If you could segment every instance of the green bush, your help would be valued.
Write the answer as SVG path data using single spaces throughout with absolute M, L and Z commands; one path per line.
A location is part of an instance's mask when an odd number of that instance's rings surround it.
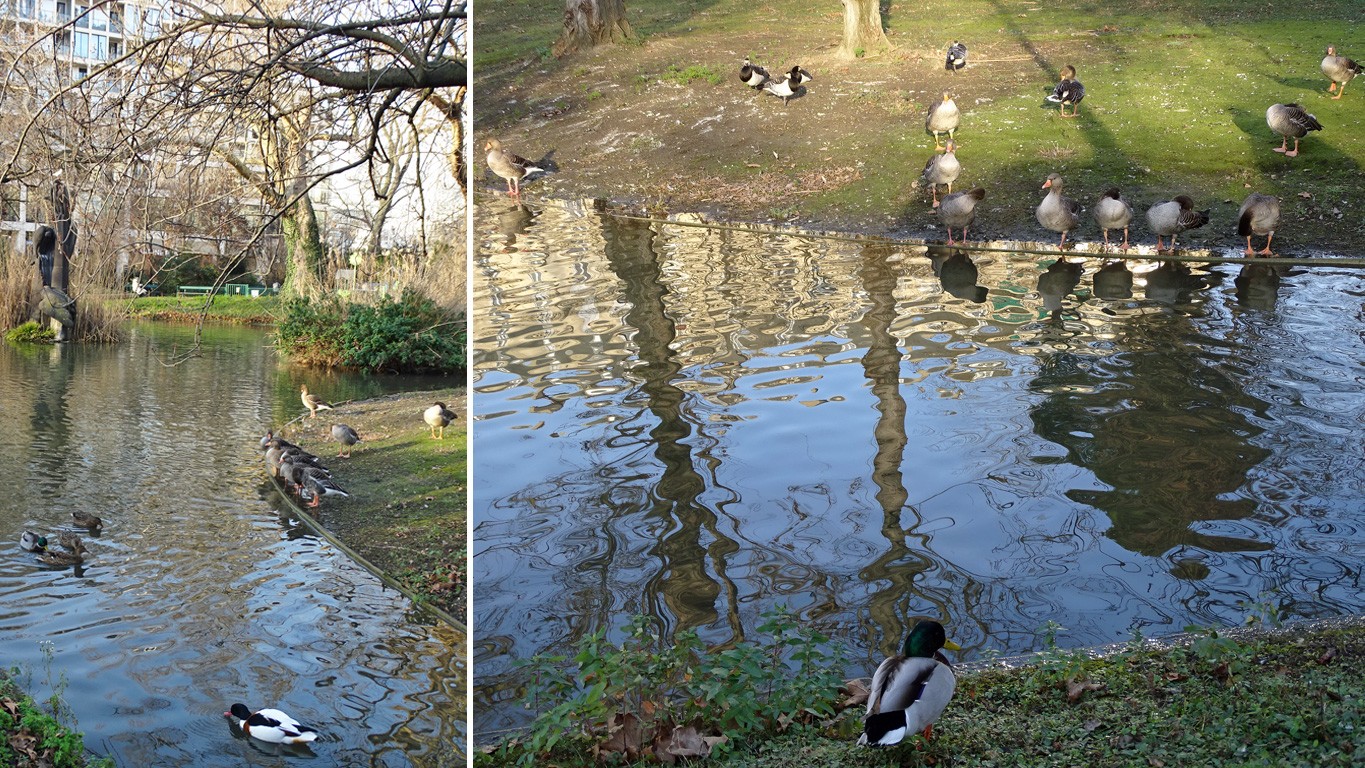
M 466 331 L 463 317 L 442 309 L 432 301 L 412 292 L 405 292 L 399 301 L 385 296 L 378 305 L 344 304 L 334 299 L 316 302 L 297 300 L 286 303 L 284 319 L 277 328 L 279 346 L 295 361 L 310 365 L 347 367 L 370 371 L 407 372 L 454 372 L 466 366 Z
M 50 344 L 55 342 L 56 334 L 52 329 L 35 321 L 28 321 L 7 332 L 5 338 L 12 343 Z
M 71 731 L 50 715 L 40 710 L 33 700 L 22 693 L 10 680 L 0 679 L 0 698 L 7 702 L 7 706 L 0 706 L 0 765 L 46 765 L 58 768 L 84 768 L 89 765 L 111 765 L 107 759 L 88 763 L 81 733 Z

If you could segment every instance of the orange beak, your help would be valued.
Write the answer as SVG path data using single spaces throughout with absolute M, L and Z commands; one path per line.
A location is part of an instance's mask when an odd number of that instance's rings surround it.
M 1045 182 L 1040 189 L 1046 189 L 1051 187 L 1052 185 L 1050 179 L 1046 181 Z

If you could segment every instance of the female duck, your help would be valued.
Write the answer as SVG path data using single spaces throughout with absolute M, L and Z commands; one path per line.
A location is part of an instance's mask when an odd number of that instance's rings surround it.
M 71 551 L 66 551 L 47 549 L 38 554 L 38 559 L 45 564 L 60 566 L 79 564 L 83 562 L 86 551 L 79 537 L 72 536 L 66 545 L 71 547 Z
M 938 719 L 954 693 L 956 682 L 952 668 L 940 651 L 944 648 L 959 650 L 959 646 L 946 638 L 944 627 L 938 621 L 919 621 L 908 635 L 900 655 L 886 659 L 878 668 L 873 677 L 864 729 L 858 744 L 869 746 L 890 746 L 901 742 L 908 733 L 923 732 L 927 739 L 931 735 L 933 723 Z

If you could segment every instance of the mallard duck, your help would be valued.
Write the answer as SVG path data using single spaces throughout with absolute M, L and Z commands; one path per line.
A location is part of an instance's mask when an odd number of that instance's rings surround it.
M 926 115 L 925 125 L 927 131 L 933 133 L 936 151 L 945 149 L 939 140 L 939 134 L 947 133 L 951 141 L 954 137 L 954 132 L 960 123 L 960 112 L 950 93 L 944 91 L 941 101 L 931 106 Z
M 306 384 L 301 385 L 301 400 L 310 413 L 310 417 L 315 417 L 318 410 L 330 410 L 335 409 L 333 405 L 325 401 L 315 394 L 309 392 Z
M 872 679 L 864 728 L 859 744 L 867 746 L 889 746 L 900 743 L 908 734 L 922 732 L 928 739 L 932 733 L 932 725 L 942 713 L 955 691 L 956 679 L 948 660 L 941 654 L 941 649 L 961 650 L 957 644 L 947 639 L 943 626 L 937 621 L 918 621 L 906 639 L 900 655 L 888 658 L 879 665 Z
M 430 426 L 432 438 L 443 439 L 444 428 L 456 419 L 456 414 L 446 407 L 444 403 L 438 401 L 424 411 L 423 417 L 425 422 Z
M 1123 229 L 1124 238 L 1121 250 L 1125 252 L 1129 249 L 1128 237 L 1129 228 L 1133 215 L 1131 208 L 1120 196 L 1120 189 L 1111 187 L 1096 204 L 1093 211 L 1093 215 L 1096 222 L 1102 229 L 1106 251 L 1110 245 L 1108 233 L 1109 229 Z
M 1295 157 L 1298 153 L 1299 140 L 1312 131 L 1321 131 L 1323 127 L 1314 116 L 1295 103 L 1283 104 L 1277 103 L 1268 108 L 1266 115 L 1267 124 L 1274 132 L 1282 135 L 1282 146 L 1273 150 L 1283 154 L 1287 157 Z M 1287 139 L 1291 136 L 1295 138 L 1294 150 L 1287 149 Z
M 810 74 L 797 65 L 792 67 L 790 71 L 780 80 L 771 80 L 762 85 L 763 90 L 773 95 L 783 99 L 784 104 L 802 88 L 804 83 L 814 80 Z
M 349 493 L 336 484 L 329 474 L 320 473 L 311 469 L 304 472 L 298 489 L 301 500 L 307 502 L 306 506 L 313 508 L 319 506 L 323 497 L 333 495 L 348 497 Z
M 235 702 L 223 716 L 234 719 L 243 732 L 249 736 L 265 742 L 292 744 L 311 742 L 317 738 L 316 730 L 301 724 L 291 716 L 277 709 L 263 709 L 253 713 L 243 704 Z
M 26 530 L 21 533 L 20 542 L 21 549 L 31 552 L 41 552 L 45 550 L 47 545 L 47 541 L 46 537 L 31 531 Z
M 1158 235 L 1157 254 L 1162 252 L 1162 236 L 1171 236 L 1171 251 L 1175 251 L 1177 234 L 1184 231 L 1201 227 L 1209 222 L 1209 211 L 1193 211 L 1193 200 L 1187 196 L 1181 195 L 1169 201 L 1160 201 L 1149 208 L 1146 215 L 1149 226 Z
M 1252 234 L 1268 236 L 1265 248 L 1258 252 L 1263 255 L 1271 255 L 1271 244 L 1280 214 L 1280 200 L 1276 197 L 1253 192 L 1245 200 L 1238 211 L 1238 235 L 1246 238 L 1245 254 L 1250 255 L 1254 253 L 1251 243 Z
M 941 154 L 935 154 L 929 158 L 922 173 L 922 178 L 930 186 L 933 199 L 933 207 L 937 208 L 940 204 L 936 193 L 938 184 L 947 184 L 947 193 L 952 194 L 951 186 L 960 174 L 961 168 L 960 163 L 955 155 L 955 143 L 951 140 L 946 143 L 945 153 Z
M 1330 79 L 1329 93 L 1336 92 L 1332 99 L 1340 99 L 1344 94 L 1344 88 L 1355 76 L 1363 71 L 1362 66 L 1349 58 L 1337 55 L 1335 46 L 1328 46 L 1326 54 L 1321 63 L 1321 71 Z
M 71 514 L 73 525 L 93 531 L 98 531 L 102 529 L 103 525 L 101 518 L 95 515 L 82 511 L 72 511 Z
M 339 442 L 341 446 L 339 450 L 338 457 L 350 457 L 350 447 L 362 440 L 355 429 L 345 424 L 334 424 L 331 428 L 331 434 L 332 438 Z
M 967 56 L 967 47 L 959 41 L 954 41 L 948 49 L 945 64 L 945 69 L 951 72 L 956 72 L 962 69 L 966 66 Z
M 1085 87 L 1076 79 L 1076 70 L 1070 65 L 1065 65 L 1060 72 L 1060 80 L 1046 100 L 1060 104 L 1059 113 L 1061 117 L 1076 117 L 1078 113 L 1078 106 L 1085 96 Z M 1069 116 L 1066 111 L 1067 104 L 1072 106 L 1072 112 Z
M 765 83 L 770 80 L 769 75 L 765 68 L 751 63 L 750 59 L 746 57 L 740 69 L 739 77 L 744 84 L 756 90 L 761 89 Z
M 1050 190 L 1036 209 L 1036 218 L 1045 228 L 1061 233 L 1058 249 L 1064 246 L 1067 234 L 1079 224 L 1080 205 L 1062 194 L 1064 184 L 1061 175 L 1052 172 L 1040 189 Z
M 546 171 L 528 160 L 504 148 L 498 139 L 489 139 L 485 144 L 487 166 L 496 175 L 507 181 L 509 194 L 513 196 L 520 196 L 520 182 L 533 173 Z
M 968 192 L 955 193 L 945 196 L 941 202 L 939 209 L 939 217 L 948 230 L 947 245 L 953 245 L 952 230 L 959 227 L 963 230 L 961 243 L 966 244 L 967 230 L 974 220 L 976 204 L 985 197 L 986 192 L 983 188 L 977 187 Z
M 38 559 L 45 564 L 62 566 L 83 563 L 84 555 L 87 551 L 79 537 L 71 536 L 64 544 L 69 547 L 71 551 L 65 551 L 50 549 L 46 549 L 38 554 Z

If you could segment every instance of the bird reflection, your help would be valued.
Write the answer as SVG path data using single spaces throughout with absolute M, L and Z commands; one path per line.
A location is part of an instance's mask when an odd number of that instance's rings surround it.
M 934 271 L 939 278 L 943 290 L 954 297 L 978 303 L 985 302 L 988 292 L 986 287 L 977 284 L 978 270 L 965 251 L 937 246 L 931 246 L 926 250 Z
M 504 243 L 509 249 L 516 244 L 519 238 L 527 232 L 533 222 L 535 215 L 529 207 L 518 201 L 495 212 L 498 230 L 502 236 Z
M 1281 277 L 1275 266 L 1254 263 L 1243 266 L 1234 281 L 1236 297 L 1239 303 L 1256 309 L 1267 310 L 1274 309 L 1277 300 Z
M 1132 298 L 1133 274 L 1122 261 L 1113 261 L 1105 265 L 1093 275 L 1094 292 L 1097 297 L 1108 300 L 1127 299 Z
M 1044 308 L 1050 312 L 1054 319 L 1058 317 L 1062 308 L 1062 303 L 1065 296 L 1075 289 L 1083 272 L 1083 264 L 1069 262 L 1064 259 L 1060 259 L 1051 265 L 1039 276 L 1038 289 L 1043 301 Z
M 1207 286 L 1203 278 L 1192 274 L 1190 269 L 1185 265 L 1173 262 L 1163 262 L 1159 267 L 1146 275 L 1146 295 L 1148 299 L 1166 305 L 1173 305 L 1186 301 L 1192 293 Z

